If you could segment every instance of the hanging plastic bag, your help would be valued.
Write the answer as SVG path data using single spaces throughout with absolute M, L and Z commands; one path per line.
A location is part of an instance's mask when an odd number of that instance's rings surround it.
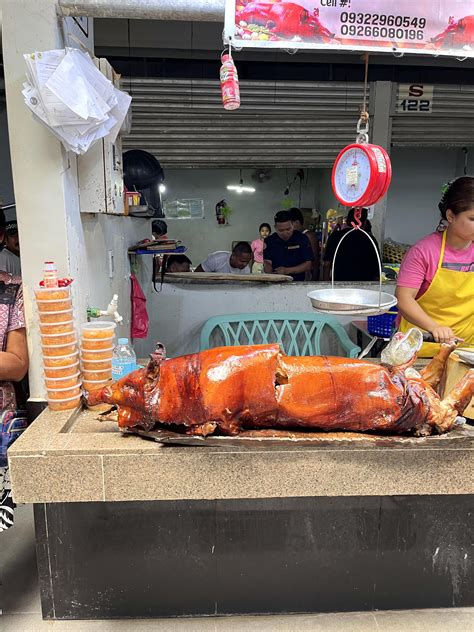
M 149 319 L 146 307 L 146 298 L 137 279 L 134 274 L 131 274 L 131 338 L 146 338 L 148 334 L 149 323 Z

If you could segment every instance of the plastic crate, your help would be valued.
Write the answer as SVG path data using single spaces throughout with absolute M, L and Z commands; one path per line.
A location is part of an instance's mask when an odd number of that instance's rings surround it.
M 395 323 L 397 316 L 398 310 L 395 308 L 384 314 L 373 316 L 367 318 L 367 326 L 369 334 L 380 337 L 387 338 L 391 337 L 395 327 Z

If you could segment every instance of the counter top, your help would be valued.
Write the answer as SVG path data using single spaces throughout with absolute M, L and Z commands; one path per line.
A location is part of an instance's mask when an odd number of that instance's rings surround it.
M 474 428 L 468 426 L 458 434 L 418 440 L 408 448 L 401 446 L 360 445 L 342 446 L 276 446 L 249 449 L 229 446 L 209 447 L 189 447 L 167 446 L 132 435 L 122 435 L 114 422 L 97 420 L 98 413 L 91 411 L 55 413 L 46 409 L 8 451 L 15 502 L 29 503 L 199 499 L 227 499 L 289 497 L 474 494 Z

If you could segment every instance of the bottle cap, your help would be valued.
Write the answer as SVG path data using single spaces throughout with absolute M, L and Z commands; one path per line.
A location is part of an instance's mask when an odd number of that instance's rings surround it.
M 118 344 L 121 345 L 125 345 L 129 343 L 128 338 L 119 338 L 118 340 Z

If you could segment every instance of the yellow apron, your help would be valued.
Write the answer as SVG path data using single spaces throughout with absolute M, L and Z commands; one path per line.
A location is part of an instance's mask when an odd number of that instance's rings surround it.
M 444 231 L 437 271 L 428 289 L 417 301 L 418 305 L 441 326 L 450 327 L 459 338 L 464 339 L 463 346 L 472 346 L 474 342 L 474 273 L 469 273 L 442 268 L 446 243 L 446 233 Z M 424 343 L 418 355 L 427 358 L 433 357 L 439 349 L 440 345 L 436 343 Z M 402 317 L 399 330 L 404 332 L 414 326 Z

